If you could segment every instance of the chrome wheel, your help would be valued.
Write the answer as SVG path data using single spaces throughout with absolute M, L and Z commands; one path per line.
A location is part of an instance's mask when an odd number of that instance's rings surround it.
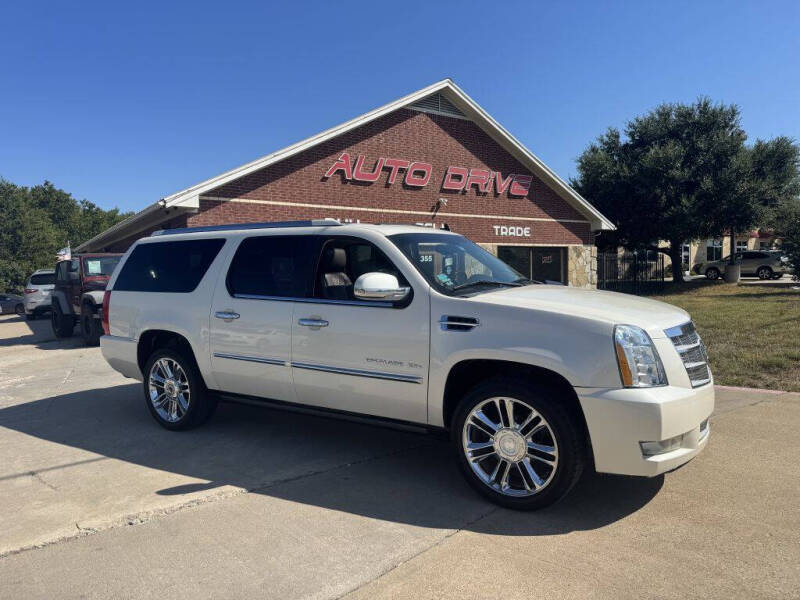
M 558 467 L 558 449 L 553 430 L 543 416 L 527 403 L 513 398 L 503 397 L 493 397 L 477 404 L 468 415 L 462 431 L 462 447 L 471 469 L 485 485 L 504 495 L 518 497 L 530 496 L 538 493 L 550 484 Z
M 190 399 L 190 389 L 187 374 L 178 362 L 173 359 L 165 357 L 154 362 L 150 370 L 148 387 L 150 401 L 153 407 L 161 418 L 168 422 L 174 423 L 181 420 L 189 409 Z

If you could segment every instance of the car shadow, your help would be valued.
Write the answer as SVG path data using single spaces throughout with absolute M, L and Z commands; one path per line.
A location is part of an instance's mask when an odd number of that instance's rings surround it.
M 14 324 L 22 329 L 22 334 L 0 337 L 0 348 L 5 348 L 13 346 L 32 345 L 38 348 L 48 350 L 70 348 L 84 345 L 77 326 L 71 338 L 60 339 L 56 338 L 53 332 L 49 315 L 43 315 L 32 321 L 25 318 L 16 315 L 12 318 L 0 318 L 0 327 L 9 324 Z
M 663 486 L 663 477 L 644 479 L 587 474 L 564 501 L 536 513 L 520 513 L 497 509 L 469 488 L 458 472 L 448 443 L 438 436 L 280 410 L 223 402 L 214 418 L 203 427 L 188 432 L 170 432 L 155 424 L 144 404 L 139 383 L 70 393 L 0 409 L 0 426 L 58 444 L 62 444 L 132 464 L 204 480 L 158 490 L 156 494 L 175 497 L 231 485 L 269 496 L 387 521 L 432 528 L 465 529 L 503 535 L 551 535 L 599 528 L 629 516 L 647 504 Z M 112 489 L 116 483 L 110 479 L 102 484 Z M 50 469 L 70 467 L 62 464 Z M 480 518 L 494 512 L 491 518 Z

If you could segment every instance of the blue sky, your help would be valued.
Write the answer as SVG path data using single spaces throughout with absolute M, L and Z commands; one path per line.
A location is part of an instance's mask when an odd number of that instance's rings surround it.
M 741 106 L 744 126 L 751 138 L 788 135 L 800 140 L 800 2 L 758 2 L 501 3 L 235 2 L 138 2 L 134 3 L 46 2 L 9 2 L 0 7 L 0 176 L 24 186 L 48 181 L 104 207 L 138 210 L 164 196 L 325 129 L 445 77 L 450 77 L 563 178 L 574 174 L 576 156 L 601 132 L 664 101 L 691 101 L 700 95 Z

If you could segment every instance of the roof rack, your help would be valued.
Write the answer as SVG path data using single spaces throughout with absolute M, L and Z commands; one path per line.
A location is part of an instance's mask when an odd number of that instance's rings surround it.
M 340 226 L 342 225 L 337 219 L 326 218 L 325 219 L 303 220 L 276 222 L 245 223 L 181 228 L 159 230 L 151 233 L 151 237 L 156 236 L 186 233 L 206 232 L 240 230 L 247 230 L 277 228 L 324 226 Z

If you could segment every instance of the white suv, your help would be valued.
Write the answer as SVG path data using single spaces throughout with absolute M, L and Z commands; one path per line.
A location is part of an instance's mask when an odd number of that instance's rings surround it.
M 569 491 L 585 467 L 608 473 L 653 476 L 676 468 L 696 456 L 707 443 L 715 395 L 705 350 L 686 311 L 636 296 L 532 283 L 484 249 L 457 234 L 412 226 L 350 224 L 324 220 L 275 224 L 236 225 L 163 231 L 138 241 L 125 255 L 105 291 L 103 355 L 112 367 L 128 377 L 142 380 L 146 404 L 156 421 L 170 430 L 197 426 L 212 414 L 220 396 L 303 406 L 449 430 L 463 474 L 478 491 L 504 506 L 529 509 L 551 504 Z

